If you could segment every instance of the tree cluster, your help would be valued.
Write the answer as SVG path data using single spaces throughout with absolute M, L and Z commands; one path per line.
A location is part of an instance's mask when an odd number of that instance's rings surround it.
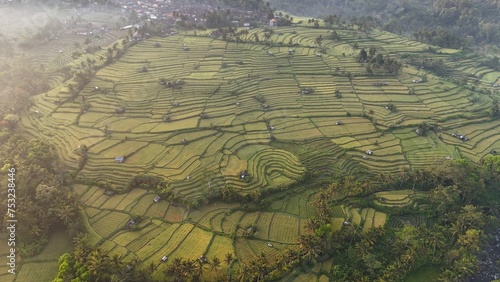
M 444 59 L 436 59 L 430 58 L 424 55 L 410 55 L 406 57 L 405 62 L 418 68 L 419 69 L 423 69 L 434 73 L 440 76 L 446 75 L 448 72 L 448 70 L 443 60 Z
M 446 30 L 440 29 L 442 30 L 428 29 L 422 29 L 413 33 L 413 35 L 417 41 L 423 42 L 428 44 L 435 45 L 447 48 L 461 49 L 465 47 L 465 39 L 462 37 L 454 34 Z
M 483 60 L 480 65 L 482 66 L 486 66 L 497 71 L 500 71 L 500 59 L 496 56 L 494 56 L 494 57 Z
M 27 139 L 15 131 L 9 133 L 8 138 L 2 141 L 0 152 L 0 167 L 3 172 L 12 167 L 16 168 L 16 193 L 17 197 L 16 206 L 16 219 L 20 222 L 17 226 L 17 237 L 21 254 L 25 257 L 34 255 L 41 251 L 47 242 L 48 235 L 53 228 L 60 227 L 65 227 L 72 236 L 83 229 L 80 223 L 76 198 L 72 195 L 67 187 L 71 177 L 65 173 L 52 147 L 38 139 Z M 0 192 L 0 198 L 3 203 L 0 212 L 5 216 L 7 211 L 7 190 Z M 2 224 L 6 224 L 6 216 L 1 218 Z
M 278 0 L 269 0 L 272 5 L 278 9 L 284 9 L 296 15 L 322 17 L 326 19 L 325 24 L 329 25 L 333 23 L 339 25 L 350 19 L 361 29 L 366 27 L 374 26 L 399 34 L 413 35 L 426 42 L 444 47 L 452 47 L 456 48 L 467 47 L 469 43 L 481 45 L 497 45 L 500 41 L 500 21 L 498 16 L 500 9 L 496 0 L 410 0 L 406 1 L 388 0 L 354 0 L 350 1 L 338 0 L 290 0 L 285 3 Z
M 402 188 L 411 187 L 430 191 L 429 209 L 407 209 L 395 208 L 383 210 L 393 217 L 405 215 L 426 217 L 432 224 L 420 224 L 408 222 L 401 227 L 389 225 L 385 228 L 373 228 L 365 232 L 361 232 L 361 227 L 346 221 L 340 231 L 332 231 L 332 203 L 359 205 L 367 204 L 372 198 L 368 197 L 366 203 L 351 195 L 364 195 L 363 189 L 373 190 L 374 185 L 364 185 L 349 180 L 331 184 L 317 194 L 314 203 L 318 213 L 318 219 L 309 219 L 305 226 L 308 233 L 300 237 L 301 255 L 304 260 L 320 261 L 335 256 L 331 280 L 340 281 L 400 281 L 411 271 L 428 266 L 441 267 L 440 281 L 463 281 L 478 270 L 479 265 L 477 256 L 485 240 L 485 227 L 492 222 L 488 214 L 495 210 L 500 198 L 495 186 L 498 176 L 489 172 L 482 167 L 463 160 L 458 160 L 440 164 L 426 170 L 417 171 L 403 170 L 400 173 L 379 178 L 383 187 Z M 485 163 L 485 167 L 496 168 L 490 158 Z M 350 192 L 346 187 L 360 187 L 356 192 Z
M 368 63 L 368 66 L 366 68 L 367 75 L 370 76 L 374 75 L 374 73 L 383 73 L 387 74 L 398 75 L 402 69 L 402 63 L 398 60 L 392 58 L 388 58 L 379 53 L 377 55 L 377 49 L 374 47 L 369 47 L 368 53 L 363 47 L 360 51 L 357 57 L 357 61 L 361 63 Z M 355 48 L 358 46 L 354 46 Z

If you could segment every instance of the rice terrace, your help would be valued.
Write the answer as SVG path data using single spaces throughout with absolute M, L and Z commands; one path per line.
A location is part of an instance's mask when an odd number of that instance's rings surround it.
M 295 17 L 290 26 L 198 30 L 180 29 L 166 36 L 117 36 L 98 52 L 53 61 L 54 67 L 70 66 L 76 73 L 69 79 L 53 77 L 50 90 L 32 97 L 30 108 L 19 118 L 23 131 L 31 137 L 50 141 L 62 162 L 76 177 L 71 189 L 76 194 L 89 242 L 130 265 L 145 269 L 152 265 L 153 277 L 163 282 L 166 267 L 181 260 L 223 259 L 230 253 L 233 260 L 204 270 L 205 281 L 214 281 L 238 272 L 246 273 L 242 265 L 262 270 L 258 263 L 274 265 L 280 270 L 256 271 L 256 279 L 282 279 L 286 281 L 337 281 L 339 270 L 337 258 L 308 248 L 304 235 L 355 229 L 361 234 L 370 234 L 383 227 L 432 226 L 435 221 L 424 214 L 435 204 L 428 198 L 433 192 L 416 188 L 431 184 L 418 172 L 463 158 L 477 164 L 500 151 L 500 122 L 492 113 L 498 112 L 498 88 L 500 72 L 477 64 L 481 55 L 429 45 L 374 28 L 366 30 L 354 24 L 332 24 Z M 285 256 L 299 260 L 313 257 L 315 262 L 299 269 L 280 264 Z M 439 62 L 443 71 L 437 74 L 425 67 L 429 61 Z M 328 224 L 321 227 L 316 220 L 329 217 Z M 91 69 L 96 71 L 86 78 L 85 72 Z

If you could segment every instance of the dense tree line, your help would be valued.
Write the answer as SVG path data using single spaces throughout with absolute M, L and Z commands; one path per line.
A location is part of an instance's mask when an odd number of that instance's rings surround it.
M 201 3 L 208 4 L 214 6 L 225 6 L 237 9 L 240 9 L 250 11 L 260 11 L 265 12 L 271 9 L 269 2 L 265 2 L 262 0 L 191 0 L 196 3 Z
M 27 111 L 31 105 L 29 98 L 49 89 L 46 81 L 47 75 L 41 68 L 34 68 L 25 57 L 17 57 L 4 66 L 4 71 L 0 73 L 0 94 L 4 97 L 0 102 L 0 170 L 5 173 L 11 167 L 16 168 L 16 218 L 19 222 L 17 232 L 20 253 L 26 257 L 36 254 L 45 246 L 50 230 L 58 226 L 65 227 L 73 235 L 82 230 L 78 217 L 76 200 L 69 192 L 68 186 L 72 177 L 64 171 L 63 167 L 60 163 L 53 147 L 41 140 L 24 135 L 18 127 L 20 120 L 20 113 L 35 116 L 39 113 Z M 7 200 L 6 189 L 0 193 L 0 199 L 2 203 L 1 210 L 2 214 L 6 214 Z M 6 218 L 2 217 L 2 225 Z
M 418 41 L 433 45 L 435 45 L 447 48 L 454 48 L 459 49 L 467 47 L 466 44 L 466 40 L 462 36 L 456 35 L 451 32 L 444 29 L 437 30 L 435 29 L 421 29 L 413 33 L 414 38 Z
M 485 240 L 487 227 L 497 221 L 500 192 L 495 184 L 499 177 L 497 164 L 500 158 L 490 154 L 485 160 L 483 165 L 477 165 L 464 160 L 446 162 L 429 169 L 412 171 L 408 169 L 402 169 L 399 174 L 387 175 L 380 175 L 377 180 L 382 186 L 376 187 L 368 182 L 361 182 L 350 179 L 334 183 L 319 192 L 314 203 L 318 211 L 318 218 L 309 220 L 306 226 L 310 233 L 301 237 L 302 254 L 308 258 L 319 261 L 334 255 L 333 278 L 337 281 L 400 281 L 410 272 L 428 266 L 442 267 L 439 281 L 463 281 L 478 270 L 479 265 L 477 256 Z M 331 205 L 340 203 L 363 207 L 369 206 L 374 197 L 369 196 L 373 190 L 411 188 L 418 190 L 430 191 L 429 199 L 420 203 L 429 205 L 429 209 L 399 208 L 387 208 L 383 210 L 391 216 L 421 216 L 428 220 L 422 224 L 406 224 L 402 227 L 390 227 L 374 229 L 362 234 L 360 227 L 355 224 L 347 224 L 339 231 L 332 231 L 332 214 Z M 354 194 L 365 198 L 351 198 Z
M 495 56 L 491 58 L 488 58 L 482 61 L 480 65 L 482 66 L 486 66 L 497 71 L 500 71 L 500 59 L 496 56 Z
M 372 23 L 389 31 L 411 36 L 415 35 L 429 43 L 447 47 L 460 48 L 469 41 L 476 44 L 483 45 L 489 44 L 494 45 L 500 43 L 500 19 L 498 15 L 500 11 L 500 6 L 497 0 L 413 0 L 406 1 L 388 0 L 355 0 L 351 1 L 337 0 L 289 0 L 285 1 L 270 0 L 271 5 L 276 8 L 286 10 L 293 14 L 304 16 L 312 16 L 326 19 L 330 15 L 342 15 L 341 23 L 351 20 L 359 21 L 362 17 L 369 17 L 373 19 Z M 430 37 L 422 37 L 421 33 L 430 34 Z
M 253 19 L 257 21 L 262 18 L 266 18 L 270 19 L 274 17 L 273 9 L 271 7 L 269 3 L 262 0 L 190 0 L 194 3 L 201 3 L 210 5 L 217 8 L 216 9 L 206 14 L 206 20 L 205 27 L 211 28 L 228 27 L 232 25 L 231 22 L 241 20 L 240 18 L 232 14 L 230 10 L 234 9 L 246 11 L 250 11 Z M 246 21 L 250 21 L 248 18 Z
M 29 97 L 48 90 L 49 86 L 47 82 L 47 74 L 43 71 L 41 67 L 34 67 L 26 57 L 18 57 L 8 62 L 5 62 L 0 70 L 0 96 L 4 97 L 0 103 L 0 118 L 8 114 L 16 114 L 22 110 L 26 110 L 30 105 Z
M 11 127 L 5 127 L 1 129 L 0 148 L 0 170 L 5 173 L 11 167 L 16 168 L 16 218 L 19 223 L 17 227 L 17 243 L 22 256 L 28 257 L 40 252 L 46 243 L 51 230 L 57 227 L 65 227 L 72 237 L 83 230 L 80 223 L 76 198 L 70 192 L 69 185 L 72 177 L 64 171 L 63 167 L 59 162 L 56 154 L 52 146 L 38 139 L 30 139 Z M 7 199 L 6 190 L 0 194 L 0 198 L 2 202 L 1 213 L 6 215 Z M 5 225 L 6 217 L 2 217 L 1 222 Z

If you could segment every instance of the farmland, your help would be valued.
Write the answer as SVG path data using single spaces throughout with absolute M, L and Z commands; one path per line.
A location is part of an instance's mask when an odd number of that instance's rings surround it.
M 239 205 L 217 202 L 205 206 L 199 209 L 190 210 L 162 201 L 157 203 L 153 202 L 154 194 L 143 189 L 135 189 L 129 192 L 126 197 L 119 195 L 106 195 L 104 189 L 76 185 L 73 190 L 78 193 L 83 207 L 83 212 L 88 221 L 89 241 L 100 246 L 110 252 L 110 255 L 121 255 L 130 261 L 137 257 L 145 267 L 152 261 L 156 262 L 163 256 L 195 259 L 204 254 L 211 258 L 215 256 L 222 257 L 228 253 L 236 254 L 240 260 L 247 262 L 264 252 L 271 258 L 277 255 L 278 251 L 295 245 L 305 221 L 315 214 L 314 208 L 309 204 L 309 193 L 302 193 L 290 198 L 276 201 L 269 211 L 255 212 L 244 212 L 238 209 Z M 130 230 L 123 228 L 132 215 L 140 213 L 146 216 L 140 223 L 137 230 Z M 234 236 L 240 237 L 245 229 L 252 224 L 257 230 L 251 242 L 244 239 L 233 240 Z M 266 247 L 267 242 L 272 242 L 274 248 Z
M 424 168 L 439 158 L 465 156 L 476 161 L 500 145 L 491 137 L 495 135 L 496 121 L 485 121 L 484 114 L 492 103 L 488 96 L 481 97 L 481 103 L 474 104 L 467 99 L 469 93 L 457 86 L 431 75 L 427 82 L 411 86 L 411 79 L 425 74 L 409 66 L 398 77 L 385 77 L 356 75 L 352 80 L 335 74 L 337 68 L 359 74 L 358 63 L 353 62 L 354 50 L 342 47 L 341 51 L 348 51 L 346 57 L 338 56 L 335 50 L 341 46 L 334 42 L 326 43 L 326 54 L 318 59 L 316 48 L 310 47 L 312 38 L 300 29 L 279 28 L 281 34 L 296 32 L 295 40 L 299 45 L 292 57 L 284 47 L 271 47 L 259 44 L 226 42 L 204 36 L 187 34 L 145 40 L 132 47 L 115 63 L 100 70 L 95 77 L 79 94 L 91 107 L 84 113 L 80 113 L 80 103 L 71 101 L 64 87 L 37 96 L 33 99 L 40 116 L 26 115 L 22 120 L 25 127 L 40 137 L 60 136 L 56 141 L 66 165 L 76 168 L 78 157 L 75 151 L 80 144 L 88 147 L 88 161 L 78 175 L 82 179 L 91 179 L 120 191 L 132 174 L 151 174 L 166 178 L 187 199 L 204 197 L 199 186 L 204 170 L 211 170 L 216 181 L 210 188 L 216 191 L 224 185 L 232 185 L 244 194 L 263 187 L 274 188 L 288 186 L 300 180 L 306 170 L 302 160 L 286 149 L 276 149 L 275 143 L 306 143 L 321 139 L 330 139 L 334 146 L 338 146 L 339 162 L 365 169 L 372 173 L 393 172 L 402 167 Z M 392 57 L 400 52 L 422 52 L 406 39 L 390 37 L 387 33 L 374 31 L 369 45 L 384 46 L 390 43 L 392 47 L 379 47 L 382 53 Z M 434 132 L 426 136 L 418 136 L 412 131 L 422 121 L 439 125 L 441 138 Z M 157 82 L 161 78 L 184 81 L 182 88 L 165 88 Z M 453 131 L 471 136 L 469 143 L 449 136 Z M 244 169 L 253 179 L 245 182 L 238 177 Z M 391 102 L 399 109 L 393 113 L 384 107 Z M 312 87 L 313 94 L 300 94 L 303 87 Z M 117 164 L 113 159 L 117 156 L 125 156 L 125 162 Z M 371 86 L 382 80 L 388 85 L 380 87 Z M 375 151 L 372 156 L 362 157 L 366 150 Z M 115 113 L 118 107 L 126 108 L 125 113 Z M 484 130 L 473 129 L 479 122 Z M 189 52 L 182 49 L 183 44 L 190 46 Z M 332 94 L 337 91 L 342 94 L 341 99 Z M 328 35 L 327 31 L 317 30 L 318 34 Z M 414 89 L 416 95 L 408 95 L 409 89 Z M 345 37 L 356 32 L 345 30 Z M 278 41 L 281 37 L 274 35 L 270 38 Z M 54 101 L 66 101 L 59 106 Z M 162 116 L 168 116 L 168 121 L 163 121 Z M 147 66 L 147 72 L 138 71 Z M 343 125 L 335 125 L 340 119 Z M 252 33 L 263 33 L 256 29 Z
M 398 58 L 404 54 L 423 55 L 443 59 L 447 67 L 464 66 L 453 70 L 460 76 L 481 74 L 483 86 L 499 79 L 500 73 L 484 68 L 474 69 L 469 59 L 456 58 L 450 50 L 426 52 L 428 45 L 374 29 L 365 34 L 353 29 L 339 29 L 340 41 L 324 40 L 320 48 L 315 42 L 318 35 L 329 39 L 330 30 L 300 26 L 294 27 L 278 27 L 265 44 L 251 40 L 256 37 L 264 38 L 266 30 L 254 28 L 239 42 L 228 42 L 208 36 L 208 31 L 195 33 L 191 31 L 165 37 L 154 37 L 137 42 L 111 64 L 100 65 L 94 77 L 81 90 L 76 98 L 71 96 L 70 81 L 32 98 L 33 106 L 20 120 L 28 135 L 52 141 L 65 165 L 75 171 L 77 182 L 72 187 L 81 204 L 81 212 L 91 243 L 123 258 L 128 262 L 138 260 L 141 268 L 164 257 L 196 259 L 202 255 L 222 257 L 231 252 L 241 263 L 248 263 L 263 255 L 273 261 L 289 248 L 297 248 L 307 220 L 318 215 L 312 203 L 316 189 L 335 179 L 351 176 L 361 180 L 374 180 L 376 175 L 410 169 L 426 168 L 438 162 L 464 157 L 476 162 L 491 152 L 500 150 L 498 119 L 490 118 L 493 88 L 488 86 L 473 100 L 471 89 L 407 64 L 397 76 L 381 74 L 366 75 L 366 65 L 355 60 L 359 52 L 354 43 L 365 49 L 374 46 L 387 58 Z M 360 227 L 363 233 L 386 224 L 400 228 L 406 223 L 427 224 L 424 218 L 389 217 L 383 210 L 404 207 L 418 208 L 420 200 L 428 198 L 429 193 L 401 190 L 374 193 L 370 208 L 340 204 L 333 207 L 333 231 L 352 224 Z M 157 194 L 150 188 L 129 186 L 131 179 L 139 174 L 165 179 L 167 189 L 193 206 L 181 205 L 173 199 L 153 200 Z M 246 199 L 266 195 L 269 205 L 259 210 L 245 210 L 240 204 L 213 200 L 228 188 Z M 326 260 L 315 266 L 316 270 L 309 274 L 290 273 L 286 281 L 327 281 L 333 261 Z M 434 126 L 425 135 L 414 132 L 423 122 Z M 143 216 L 133 230 L 124 227 L 136 215 Z M 82 147 L 87 148 L 85 163 L 80 163 Z M 87 57 L 67 62 L 75 67 Z M 180 83 L 175 87 L 167 87 L 162 81 Z M 425 76 L 427 80 L 418 84 L 412 81 Z M 467 136 L 469 140 L 463 141 L 455 135 Z M 293 52 L 289 51 L 288 41 L 293 42 Z

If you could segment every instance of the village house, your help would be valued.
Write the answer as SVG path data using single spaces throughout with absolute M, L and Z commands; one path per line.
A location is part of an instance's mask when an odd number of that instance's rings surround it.
M 269 26 L 274 27 L 278 27 L 278 21 L 274 18 L 269 21 Z
M 129 228 L 133 227 L 136 223 L 136 221 L 132 219 L 130 220 L 125 224 L 125 228 Z

